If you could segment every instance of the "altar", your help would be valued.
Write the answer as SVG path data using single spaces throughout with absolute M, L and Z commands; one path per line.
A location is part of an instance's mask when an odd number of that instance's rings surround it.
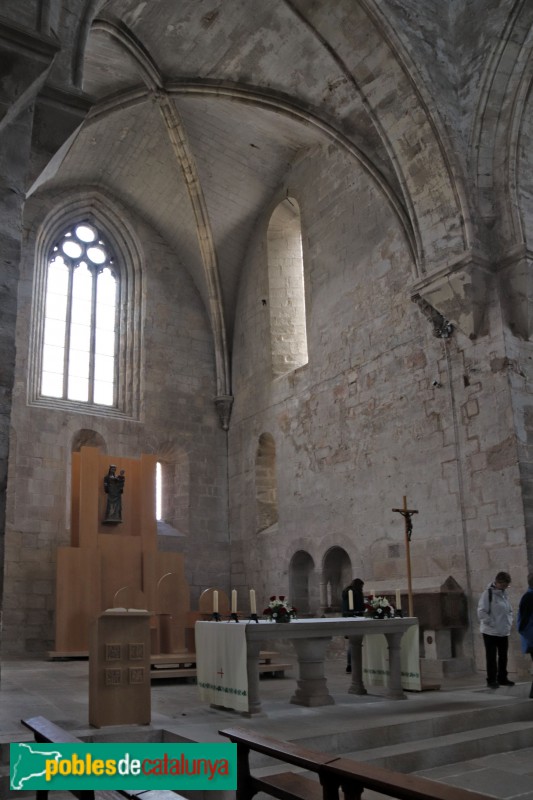
M 370 618 L 332 618 L 295 620 L 289 623 L 255 622 L 244 620 L 238 622 L 197 622 L 195 628 L 198 685 L 201 699 L 211 704 L 232 708 L 248 715 L 261 713 L 259 690 L 259 658 L 261 647 L 274 640 L 290 640 L 296 651 L 298 662 L 297 688 L 290 699 L 291 703 L 311 707 L 335 704 L 329 692 L 325 672 L 325 655 L 331 639 L 337 636 L 348 636 L 352 653 L 352 673 L 348 693 L 367 694 L 363 679 L 362 645 L 364 636 L 383 633 L 388 649 L 388 684 L 385 688 L 385 696 L 391 699 L 404 699 L 405 695 L 402 688 L 401 667 L 401 643 L 404 633 L 417 624 L 417 618 L 371 619 Z

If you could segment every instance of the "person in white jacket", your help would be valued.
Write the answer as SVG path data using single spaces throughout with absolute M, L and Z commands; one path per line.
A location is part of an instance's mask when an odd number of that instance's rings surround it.
M 483 636 L 486 658 L 487 685 L 492 689 L 496 689 L 500 686 L 513 686 L 514 682 L 509 680 L 507 672 L 508 644 L 513 621 L 513 611 L 509 600 L 506 591 L 511 582 L 510 575 L 506 572 L 498 572 L 494 580 L 481 595 L 478 605 L 477 612 L 480 623 L 480 630 Z

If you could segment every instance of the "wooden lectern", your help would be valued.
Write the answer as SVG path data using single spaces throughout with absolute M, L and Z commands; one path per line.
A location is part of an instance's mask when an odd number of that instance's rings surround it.
M 89 664 L 89 723 L 96 727 L 125 724 L 149 724 L 151 720 L 150 665 L 150 614 L 145 611 L 135 611 L 123 612 L 110 610 L 100 615 L 92 625 Z

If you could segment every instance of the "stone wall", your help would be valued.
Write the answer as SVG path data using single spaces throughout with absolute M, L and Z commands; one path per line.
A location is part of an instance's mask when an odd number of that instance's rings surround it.
M 6 0 L 0 14 L 0 175 L 2 210 L 0 226 L 0 527 L 8 461 L 3 646 L 6 652 L 39 652 L 52 646 L 55 548 L 68 540 L 70 451 L 85 438 L 102 441 L 109 452 L 133 456 L 156 451 L 174 475 L 160 547 L 184 551 L 193 597 L 210 584 L 243 590 L 252 585 L 260 598 L 288 590 L 290 558 L 315 566 L 308 583 L 311 611 L 323 606 L 323 564 L 328 552 L 371 585 L 406 586 L 402 519 L 392 511 L 406 494 L 415 516 L 412 549 L 413 585 L 440 584 L 451 574 L 467 594 L 471 621 L 464 648 L 484 667 L 475 614 L 476 597 L 499 568 L 511 571 L 511 597 L 517 603 L 533 559 L 533 477 L 531 256 L 532 179 L 531 4 L 509 0 L 472 0 L 457 4 L 395 0 L 325 3 L 262 4 L 260 14 L 243 13 L 248 4 L 229 1 L 209 16 L 192 4 L 147 5 L 140 16 L 110 1 L 97 30 L 90 33 L 90 19 L 101 3 L 24 3 Z M 139 414 L 129 419 L 33 405 L 28 391 L 37 232 L 65 188 L 105 190 L 139 239 L 143 275 L 141 368 L 135 373 L 140 395 Z M 277 334 L 271 327 L 268 231 L 273 212 L 288 197 L 298 204 L 302 220 L 308 362 L 280 377 L 272 368 L 272 336 L 291 335 L 289 302 Z M 221 430 L 213 399 L 229 409 L 235 396 L 229 437 Z M 453 326 L 452 336 L 437 335 L 423 312 Z M 512 668 L 521 669 L 516 635 L 512 637 Z M 89 120 L 72 140 L 68 139 L 95 101 Z M 257 497 L 267 494 L 268 515 L 262 514 Z M 35 179 L 39 181 L 23 211 L 22 201 Z
M 296 197 L 301 209 L 305 266 L 309 363 L 280 378 L 272 379 L 269 315 L 260 298 L 268 298 L 265 239 L 269 216 L 279 196 L 265 213 L 249 252 L 240 295 L 234 350 L 235 403 L 230 434 L 230 517 L 234 579 L 256 588 L 258 598 L 289 591 L 289 560 L 299 550 L 307 551 L 314 560 L 311 611 L 320 611 L 319 582 L 324 558 L 329 549 L 339 545 L 349 554 L 354 575 L 364 577 L 367 587 L 385 585 L 407 588 L 402 519 L 391 509 L 401 506 L 403 494 L 419 512 L 414 521 L 411 555 L 414 588 L 431 579 L 441 584 L 451 574 L 470 597 L 470 629 L 465 645 L 468 656 L 475 650 L 481 669 L 483 662 L 475 612 L 476 598 L 498 569 L 507 568 L 516 578 L 511 592 L 516 603 L 523 588 L 526 565 L 523 514 L 504 338 L 497 295 L 491 294 L 486 315 L 487 336 L 472 340 L 457 328 L 449 339 L 436 338 L 427 320 L 409 298 L 407 288 L 413 279 L 413 263 L 400 226 L 387 201 L 356 163 L 332 147 L 310 153 L 297 164 L 278 195 Z M 275 440 L 279 519 L 277 525 L 257 533 L 255 472 L 258 438 L 267 431 Z
M 155 453 L 176 472 L 177 485 L 160 541 L 160 550 L 178 550 L 186 555 L 186 577 L 190 583 L 193 604 L 202 590 L 215 583 L 226 589 L 229 558 L 226 511 L 226 433 L 221 430 L 213 399 L 215 393 L 212 343 L 205 313 L 189 275 L 161 239 L 123 206 L 116 205 L 126 221 L 135 228 L 143 253 L 141 412 L 137 420 L 29 405 L 27 388 L 29 333 L 31 329 L 35 242 L 41 221 L 54 204 L 55 198 L 44 193 L 32 200 L 26 211 L 27 229 L 19 296 L 18 351 L 12 420 L 5 558 L 3 653 L 29 654 L 53 649 L 56 548 L 69 543 L 71 451 L 74 443 L 91 436 L 104 443 L 105 452 L 136 458 L 142 453 Z

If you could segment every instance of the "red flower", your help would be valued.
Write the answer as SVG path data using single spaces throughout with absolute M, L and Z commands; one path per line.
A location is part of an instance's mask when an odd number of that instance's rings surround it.
M 276 596 L 275 595 L 270 597 L 270 601 L 274 601 L 276 600 Z
M 280 595 L 279 598 L 279 600 L 283 602 L 285 600 L 285 596 L 284 595 Z

